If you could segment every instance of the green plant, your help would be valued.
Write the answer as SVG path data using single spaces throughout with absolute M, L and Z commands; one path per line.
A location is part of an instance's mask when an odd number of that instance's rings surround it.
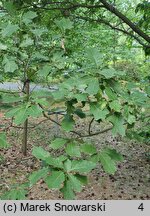
M 49 189 L 58 189 L 62 192 L 65 199 L 75 199 L 75 192 L 82 192 L 82 187 L 88 183 L 87 174 L 95 168 L 98 163 L 100 163 L 105 171 L 110 174 L 114 174 L 117 168 L 115 163 L 118 161 L 122 161 L 123 157 L 118 153 L 117 153 L 115 149 L 106 148 L 101 151 L 97 151 L 95 147 L 91 144 L 82 142 L 77 140 L 72 140 L 64 138 L 57 138 L 52 141 L 49 147 L 55 150 L 60 150 L 64 152 L 64 154 L 60 156 L 54 156 L 49 153 L 49 151 L 45 151 L 42 147 L 34 147 L 32 153 L 37 159 L 41 160 L 43 165 L 39 170 L 32 173 L 29 177 L 29 181 L 26 187 L 29 188 L 35 184 L 41 179 L 43 179 Z M 24 186 L 15 187 L 9 191 L 0 198 L 5 199 L 24 199 L 27 192 Z
M 13 80 L 17 79 L 23 83 L 23 88 L 18 92 L 14 94 L 9 92 L 3 95 L 1 103 L 13 105 L 5 116 L 12 119 L 10 127 L 18 126 L 24 129 L 22 146 L 23 154 L 27 154 L 28 123 L 29 117 L 36 118 L 42 116 L 60 126 L 63 131 L 72 135 L 72 140 L 66 137 L 58 138 L 51 143 L 50 147 L 53 149 L 62 149 L 62 155 L 55 157 L 41 147 L 35 147 L 32 153 L 37 159 L 41 160 L 44 167 L 29 176 L 29 186 L 35 184 L 39 179 L 43 178 L 49 188 L 60 189 L 66 199 L 71 199 L 75 198 L 75 192 L 81 191 L 84 184 L 87 183 L 87 174 L 96 167 L 97 163 L 101 164 L 106 172 L 114 174 L 116 170 L 116 161 L 122 161 L 122 156 L 113 149 L 98 149 L 92 144 L 86 143 L 84 138 L 93 136 L 110 131 L 112 131 L 113 136 L 119 135 L 124 136 L 135 127 L 136 123 L 141 117 L 144 118 L 149 110 L 149 87 L 147 82 L 143 83 L 138 79 L 133 76 L 129 78 L 130 73 L 140 67 L 137 62 L 135 67 L 128 65 L 127 60 L 134 54 L 129 53 L 125 56 L 124 47 L 127 46 L 127 53 L 132 49 L 132 40 L 125 41 L 123 35 L 118 35 L 118 40 L 114 42 L 112 39 L 113 34 L 109 32 L 104 26 L 95 26 L 95 23 L 102 23 L 113 29 L 126 34 L 137 41 L 143 46 L 147 55 L 149 50 L 149 45 L 150 39 L 148 35 L 136 26 L 112 5 L 108 2 L 103 0 L 99 6 L 94 1 L 86 2 L 91 5 L 86 5 L 83 1 L 77 6 L 75 1 L 67 3 L 67 7 L 68 15 L 64 14 L 55 2 L 58 10 L 50 13 L 46 11 L 42 12 L 37 11 L 44 5 L 49 10 L 53 10 L 53 6 L 45 4 L 41 1 L 20 1 L 20 3 L 7 1 L 3 1 L 4 12 L 2 14 L 0 48 L 1 50 L 0 59 L 2 67 L 0 70 L 1 74 L 0 80 Z M 39 91 L 30 90 L 30 82 L 38 83 L 39 81 L 46 82 L 50 86 L 52 81 L 57 81 L 56 91 L 43 90 Z M 16 188 L 7 193 L 6 197 L 19 199 L 25 196 L 26 190 L 21 190 L 21 195 Z M 89 122 L 87 131 L 79 131 L 75 129 L 76 123 L 80 120 L 86 119 Z M 101 130 L 92 132 L 91 127 L 95 122 L 101 125 L 109 125 Z M 55 121 L 51 116 L 56 114 L 64 117 L 59 122 Z M 117 66 L 117 59 L 121 58 L 120 62 L 124 62 L 128 67 L 124 72 L 124 65 Z M 1 145 L 6 147 L 5 136 L 2 132 L 1 137 Z M 89 8 L 97 9 L 101 7 L 107 11 L 102 11 L 89 12 Z M 132 29 L 131 33 L 126 26 L 122 25 L 122 21 Z M 81 11 L 77 12 L 71 8 L 79 7 Z M 120 4 L 120 10 L 125 11 L 124 5 Z M 83 21 L 94 22 L 90 26 Z M 109 12 L 113 13 L 117 17 L 109 16 Z M 120 18 L 121 24 L 117 21 L 116 17 Z M 140 51 L 136 50 L 137 55 L 141 55 Z M 71 18 L 67 17 L 72 12 Z M 132 19 L 132 13 L 128 15 Z M 108 17 L 112 22 L 107 21 Z M 31 8 L 29 4 L 33 4 Z M 135 49 L 131 50 L 135 53 Z M 15 192 L 15 196 L 11 195 Z

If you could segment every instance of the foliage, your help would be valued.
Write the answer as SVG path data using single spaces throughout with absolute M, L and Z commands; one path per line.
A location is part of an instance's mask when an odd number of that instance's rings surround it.
M 61 10 L 47 12 L 52 8 L 50 3 L 47 10 L 41 12 L 40 7 L 45 8 L 48 4 L 44 1 L 3 1 L 4 12 L 1 15 L 0 61 L 2 66 L 0 70 L 1 76 L 0 81 L 16 79 L 24 83 L 20 93 L 12 94 L 3 94 L 2 99 L 2 103 L 7 103 L 13 105 L 5 116 L 12 119 L 12 125 L 21 125 L 27 121 L 29 117 L 36 118 L 42 116 L 52 120 L 47 114 L 61 114 L 64 118 L 57 124 L 66 132 L 76 135 L 70 139 L 66 137 L 59 137 L 52 141 L 49 147 L 54 150 L 62 150 L 62 155 L 57 157 L 50 154 L 50 151 L 45 150 L 41 146 L 33 148 L 32 154 L 39 160 L 43 161 L 44 167 L 32 173 L 29 177 L 29 188 L 42 178 L 50 189 L 58 189 L 62 192 L 65 199 L 75 199 L 75 193 L 81 191 L 83 185 L 87 184 L 87 176 L 98 164 L 102 165 L 104 171 L 110 174 L 114 174 L 117 169 L 116 163 L 124 159 L 115 149 L 107 148 L 98 150 L 94 143 L 88 143 L 83 139 L 94 135 L 91 131 L 91 126 L 93 122 L 110 126 L 105 131 L 111 130 L 113 136 L 117 135 L 134 137 L 136 122 L 145 116 L 149 109 L 149 99 L 150 95 L 149 86 L 149 80 L 141 82 L 145 73 L 138 64 L 139 59 L 143 61 L 144 57 L 140 55 L 141 51 L 137 46 L 137 42 L 130 39 L 126 40 L 120 33 L 116 37 L 116 32 L 109 32 L 107 28 L 93 24 L 85 23 L 86 19 L 76 19 L 88 14 L 93 19 L 102 18 L 101 23 L 107 23 L 107 26 L 117 26 L 118 20 L 112 15 L 108 15 L 108 11 L 99 11 L 95 8 L 89 12 L 87 5 L 81 0 L 82 6 L 76 9 L 76 1 L 72 1 L 74 9 L 71 17 Z M 37 83 L 40 81 L 44 82 L 51 86 L 50 80 L 57 79 L 59 82 L 55 91 L 27 91 L 26 86 L 32 82 Z M 27 192 L 25 187 L 20 186 L 8 192 L 3 198 L 10 199 L 24 199 Z M 136 13 L 142 12 L 144 14 L 140 25 L 144 27 L 147 32 L 148 26 L 147 18 L 149 15 L 147 8 L 149 5 L 145 2 L 137 6 Z M 86 119 L 90 120 L 88 133 L 83 134 L 75 129 L 78 119 Z M 0 146 L 7 147 L 6 134 L 0 133 Z M 104 21 L 105 16 L 114 22 L 108 24 L 107 20 Z M 59 104 L 63 103 L 63 111 L 59 111 Z M 134 60 L 135 66 L 129 63 L 129 58 Z M 138 61 L 134 56 L 136 52 L 140 56 Z M 122 11 L 126 10 L 126 6 L 119 6 Z M 148 55 L 149 49 L 146 45 L 144 48 Z M 137 73 L 137 69 L 142 70 L 142 74 Z M 122 32 L 126 32 L 127 27 L 125 26 Z M 141 44 L 143 44 L 138 37 L 137 41 Z M 149 134 L 149 131 L 144 130 L 144 133 Z M 142 131 L 137 134 L 143 136 Z M 128 30 L 127 35 L 132 36 Z M 70 15 L 71 9 L 67 11 Z M 70 7 L 70 3 L 66 4 Z
M 47 151 L 46 151 L 41 147 L 34 147 L 32 154 L 38 159 L 43 160 L 45 165 L 42 169 L 35 172 L 29 177 L 30 183 L 31 186 L 37 182 L 38 180 L 42 178 L 50 189 L 60 189 L 63 194 L 65 199 L 75 199 L 75 192 L 79 192 L 82 190 L 82 186 L 87 183 L 87 179 L 86 174 L 96 167 L 96 162 L 101 162 L 102 165 L 105 171 L 113 175 L 116 170 L 116 161 L 121 161 L 123 160 L 122 156 L 113 149 L 105 149 L 101 152 L 97 152 L 96 148 L 91 144 L 82 142 L 78 140 L 66 139 L 61 138 L 57 138 L 50 143 L 50 148 L 55 149 L 60 149 L 65 153 L 58 157 L 54 157 Z M 95 161 L 96 157 L 98 159 Z
M 13 185 L 11 189 L 5 193 L 0 197 L 1 200 L 25 200 L 26 198 L 27 191 L 26 189 L 28 185 L 28 183 L 26 183 L 21 185 L 16 184 L 18 185 Z

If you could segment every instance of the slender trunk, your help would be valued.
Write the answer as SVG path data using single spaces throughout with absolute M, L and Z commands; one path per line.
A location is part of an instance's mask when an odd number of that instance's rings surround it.
M 25 157 L 27 154 L 27 145 L 28 131 L 28 118 L 24 123 L 23 134 L 22 147 L 22 152 Z
M 55 131 L 56 137 L 59 136 L 60 132 L 60 126 L 57 124 L 55 124 Z M 55 114 L 55 120 L 58 124 L 59 123 L 58 114 Z
M 27 153 L 27 146 L 28 132 L 28 119 L 26 119 L 26 121 L 24 123 L 23 133 L 22 146 L 22 152 L 25 157 Z M 28 79 L 24 84 L 24 90 L 26 94 L 26 98 L 28 102 L 29 97 L 30 87 Z

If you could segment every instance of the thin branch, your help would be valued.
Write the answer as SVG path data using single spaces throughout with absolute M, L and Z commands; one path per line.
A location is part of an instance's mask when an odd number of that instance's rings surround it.
M 93 9 L 94 7 L 94 9 L 97 8 L 105 8 L 102 4 L 98 5 L 93 5 L 79 4 L 71 4 L 70 6 L 66 7 L 47 7 L 39 5 L 40 6 L 35 5 L 31 5 L 34 7 L 38 9 L 51 10 L 61 10 L 64 11 L 62 10 L 67 11 L 74 9 L 83 8 Z M 46 5 L 50 5 L 53 3 L 50 3 Z
M 2 131 L 6 131 L 10 129 L 10 128 L 23 129 L 24 127 L 13 125 L 13 124 L 11 121 L 10 125 L 9 125 L 6 127 L 2 129 L 1 127 L 0 129 L 1 133 Z M 42 123 L 47 121 L 51 119 L 45 119 L 41 121 L 40 122 L 33 126 L 29 126 L 28 129 L 33 129 L 38 126 Z
M 81 135 L 81 137 L 88 137 L 95 136 L 100 134 L 105 133 L 109 131 L 114 127 L 112 126 L 110 127 L 105 129 L 101 131 L 98 131 L 98 132 L 85 135 Z
M 94 120 L 94 118 L 92 118 L 89 124 L 88 130 L 89 136 L 91 133 L 91 127 Z
M 123 14 L 112 4 L 108 2 L 105 0 L 100 0 L 100 1 L 104 6 L 107 10 L 114 14 L 125 23 L 136 33 L 140 36 L 146 41 L 150 44 L 150 39 L 149 35 L 148 35 L 145 33 L 136 25 Z
M 119 31 L 127 35 L 128 35 L 133 38 L 144 47 L 150 47 L 150 45 L 148 45 L 144 43 L 135 35 L 130 32 L 127 31 L 119 28 L 115 26 L 112 25 L 109 21 L 102 19 L 92 19 L 88 17 L 78 16 L 72 16 L 78 19 L 80 19 L 91 22 L 95 22 L 103 24 L 111 28 L 111 29 Z
M 48 115 L 55 115 L 55 114 L 64 116 L 66 113 L 65 111 L 48 111 Z

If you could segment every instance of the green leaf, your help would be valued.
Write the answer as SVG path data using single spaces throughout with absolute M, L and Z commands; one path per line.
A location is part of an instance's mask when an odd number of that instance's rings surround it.
M 65 31 L 65 30 L 73 28 L 73 22 L 71 22 L 69 18 L 65 19 L 67 18 L 63 18 L 60 20 L 55 20 L 56 25 L 62 30 Z
M 103 110 L 101 110 L 101 108 L 99 104 L 97 103 L 91 103 L 90 106 L 90 113 L 94 115 L 95 120 L 99 120 L 100 119 L 105 120 L 105 119 L 107 115 L 108 114 L 109 114 L 108 108 L 107 110 L 106 108 Z
M 71 182 L 68 180 L 66 182 L 65 180 L 64 186 L 61 190 L 62 194 L 63 192 L 64 199 L 68 200 L 72 200 L 75 199 L 75 195 L 73 191 Z
M 91 144 L 83 144 L 83 146 L 82 144 L 80 148 L 83 153 L 90 154 L 91 155 L 96 153 L 96 147 Z
M 41 147 L 34 147 L 32 153 L 32 155 L 36 157 L 37 159 L 46 160 L 50 155 L 51 154 L 47 151 L 46 151 Z
M 86 115 L 81 109 L 77 109 L 73 112 L 81 118 L 85 118 L 86 116 Z
M 10 1 L 5 1 L 7 2 L 3 2 L 4 7 L 8 12 L 10 14 L 14 15 L 16 12 L 16 8 L 14 2 Z
M 111 102 L 110 101 L 109 105 L 111 109 L 117 112 L 120 112 L 121 110 L 121 106 L 118 100 L 115 100 Z
M 109 116 L 108 119 L 111 123 L 112 122 L 113 125 L 112 132 L 114 135 L 119 134 L 123 136 L 125 136 L 125 129 L 124 120 L 122 116 L 116 115 L 112 115 L 114 116 Z
M 10 37 L 13 33 L 18 32 L 16 31 L 20 28 L 19 27 L 18 25 L 14 25 L 10 23 L 2 30 L 2 32 L 1 33 L 3 37 Z
M 144 105 L 145 105 L 147 98 L 146 94 L 143 92 L 137 91 L 139 90 L 134 90 L 130 96 L 130 100 L 132 100 L 135 104 L 139 106 Z
M 102 58 L 103 58 L 102 54 L 100 54 L 97 48 L 89 48 L 86 50 L 88 58 L 95 64 L 97 68 L 102 64 Z
M 110 100 L 117 100 L 118 97 L 117 96 L 111 89 L 110 87 L 106 87 L 105 90 L 105 92 Z
M 46 178 L 45 181 L 48 187 L 48 188 L 53 189 L 59 189 L 61 188 L 63 183 L 65 180 L 65 176 L 63 172 L 61 171 L 52 171 L 51 175 Z
M 5 61 L 4 70 L 7 74 L 7 72 L 11 72 L 11 73 L 17 70 L 18 68 L 18 66 L 14 60 L 11 60 L 7 58 L 5 58 Z
M 74 97 L 79 101 L 87 101 L 87 98 L 88 94 L 87 94 L 81 93 L 83 94 L 75 94 Z
M 35 98 L 34 101 L 38 104 L 42 105 L 46 107 L 48 107 L 52 104 L 49 104 L 53 102 L 51 100 L 49 103 L 49 100 L 48 102 L 46 98 Z M 42 93 L 41 94 L 42 96 Z
M 23 22 L 27 25 L 32 22 L 33 19 L 38 16 L 36 12 L 31 11 L 27 11 L 29 12 L 24 13 L 22 18 Z
M 51 67 L 49 65 L 45 65 L 39 70 L 38 71 L 38 75 L 43 76 L 41 77 L 45 77 L 48 76 L 51 70 Z
M 28 108 L 27 112 L 28 116 L 37 117 L 41 116 L 43 110 L 37 105 L 32 105 L 29 107 Z
M 37 184 L 35 183 L 41 179 L 41 178 L 45 178 L 47 175 L 49 171 L 49 169 L 48 168 L 45 168 L 41 169 L 32 173 L 29 177 L 30 185 L 31 186 L 35 184 Z
M 20 106 L 18 107 L 12 108 L 12 109 L 5 113 L 5 117 L 7 118 L 11 118 L 12 117 L 20 110 Z
M 115 173 L 117 169 L 115 163 L 108 154 L 104 151 L 100 153 L 99 154 L 99 159 L 105 171 L 106 172 L 110 174 L 114 174 Z
M 17 126 L 18 125 L 25 122 L 25 121 L 28 117 L 28 114 L 27 109 L 29 109 L 25 106 L 24 106 L 20 108 L 16 114 L 15 112 L 14 118 L 14 122 Z
M 67 160 L 67 156 L 63 155 L 60 156 L 56 158 L 58 159 L 58 160 L 62 162 L 66 160 Z
M 80 157 L 81 155 L 80 151 L 79 146 L 78 146 L 74 143 L 70 143 L 66 145 L 68 146 L 65 148 L 66 153 L 70 156 L 73 157 Z
M 45 160 L 45 162 L 51 166 L 53 166 L 55 168 L 63 168 L 62 158 L 53 158 L 52 156 L 48 156 Z
M 64 163 L 64 168 L 68 173 L 71 169 L 72 164 L 71 160 L 67 159 Z
M 4 133 L 0 133 L 0 149 L 3 148 L 8 148 L 10 146 L 7 142 L 6 138 L 6 134 Z
M 150 86 L 146 86 L 145 89 L 146 94 L 150 96 Z
M 92 79 L 91 79 L 86 90 L 86 92 L 90 95 L 94 95 L 98 93 L 99 89 L 99 83 L 98 79 L 94 78 Z
M 122 155 L 119 153 L 114 149 L 107 148 L 102 151 L 106 153 L 111 157 L 112 160 L 117 161 L 123 161 L 124 160 Z
M 36 51 L 36 52 L 33 53 L 32 58 L 34 61 L 39 61 L 37 60 L 42 61 L 49 61 L 49 57 L 44 54 L 44 53 Z
M 3 195 L 2 195 L 1 199 L 4 200 L 26 200 L 26 197 L 27 191 L 22 188 L 18 188 L 20 189 L 13 189 L 7 192 Z
M 73 175 L 79 180 L 82 185 L 87 185 L 88 183 L 88 181 L 87 176 L 85 176 L 78 174 Z
M 60 89 L 57 91 L 52 92 L 52 94 L 53 98 L 57 101 L 58 100 L 59 101 L 60 100 L 64 100 L 65 96 L 65 95 L 67 92 L 68 91 L 64 89 Z
M 51 142 L 50 147 L 54 149 L 58 149 L 64 146 L 67 141 L 66 139 L 61 138 L 57 138 Z
M 74 123 L 73 117 L 69 115 L 65 115 L 65 116 L 61 123 L 61 127 L 66 131 L 68 132 L 72 130 L 73 130 L 75 122 Z
M 7 48 L 7 45 L 0 43 L 0 50 L 7 50 L 8 46 Z
M 51 100 L 52 98 L 51 92 L 47 90 L 41 90 L 43 89 L 38 90 L 37 88 L 37 90 L 32 92 L 31 94 L 32 96 L 35 100 L 38 99 L 38 100 L 42 99 L 42 100 L 47 98 L 45 97 L 49 97 Z M 41 98 L 38 98 L 39 97 Z
M 63 54 L 59 52 L 55 52 L 57 53 L 54 53 L 52 59 L 51 58 L 52 62 L 52 63 L 56 68 L 60 69 L 60 70 L 65 68 L 66 64 L 66 58 L 61 55 Z
M 116 72 L 115 69 L 111 68 L 112 69 L 104 69 L 101 71 L 99 71 L 99 74 L 103 75 L 106 79 L 109 79 L 116 76 Z
M 19 96 L 14 96 L 10 95 L 12 96 L 8 95 L 4 95 L 3 99 L 2 100 L 3 103 L 12 103 L 21 101 L 23 99 Z
M 43 36 L 43 34 L 48 32 L 48 29 L 46 28 L 37 28 L 30 31 L 36 36 L 39 37 L 41 37 L 42 34 Z
M 87 173 L 91 171 L 91 170 L 95 168 L 96 164 L 90 161 L 84 160 L 80 160 L 76 161 L 72 161 L 72 166 L 70 171 L 82 173 Z
M 99 158 L 98 154 L 94 154 L 96 155 L 92 155 L 89 159 L 89 161 L 91 161 L 95 163 L 98 163 L 99 159 Z
M 35 45 L 34 44 L 34 40 L 30 38 L 27 37 L 25 40 L 24 39 L 20 45 L 20 47 L 25 48 L 29 46 Z
M 68 177 L 71 183 L 73 190 L 77 192 L 81 192 L 82 188 L 82 186 L 81 182 L 77 179 L 75 175 L 69 174 L 68 173 Z
M 5 116 L 9 118 L 12 117 L 14 117 L 14 122 L 17 126 L 18 125 L 22 123 L 28 118 L 28 114 L 27 109 L 28 109 L 28 105 L 22 105 L 18 107 L 10 110 L 10 111 L 7 112 Z
M 129 114 L 127 120 L 128 123 L 131 124 L 135 123 L 136 121 L 136 117 L 133 115 Z

